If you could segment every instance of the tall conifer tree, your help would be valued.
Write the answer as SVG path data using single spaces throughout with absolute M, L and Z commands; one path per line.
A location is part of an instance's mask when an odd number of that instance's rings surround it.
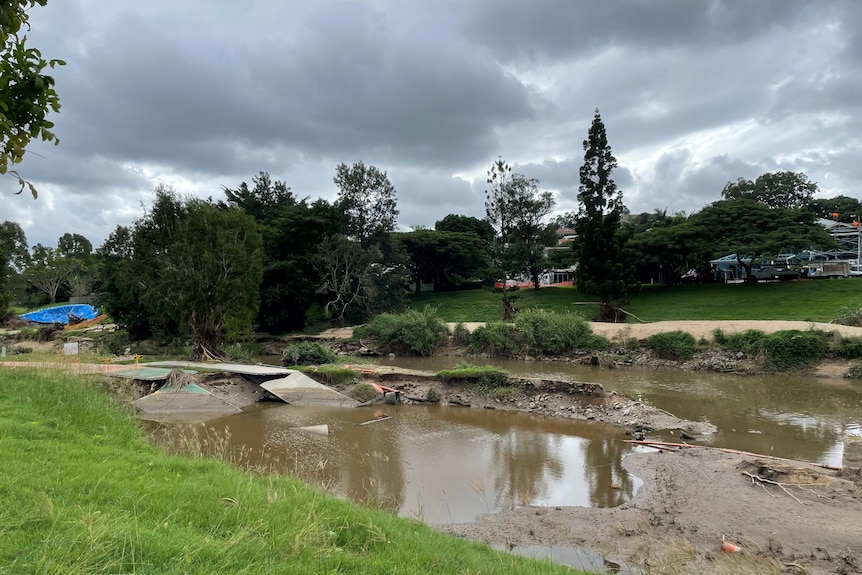
M 575 274 L 575 282 L 578 289 L 583 292 L 598 295 L 602 301 L 597 321 L 615 321 L 617 313 L 612 300 L 626 296 L 630 277 L 628 267 L 623 260 L 621 217 L 625 209 L 620 192 L 612 178 L 612 173 L 617 163 L 607 139 L 606 130 L 597 108 L 587 138 L 583 143 L 584 163 L 580 169 L 580 183 L 578 197 L 580 207 L 575 228 L 577 238 L 573 245 L 578 263 Z

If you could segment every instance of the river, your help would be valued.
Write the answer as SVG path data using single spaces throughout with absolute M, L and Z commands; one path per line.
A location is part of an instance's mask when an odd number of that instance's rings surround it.
M 298 476 L 328 492 L 435 525 L 473 521 L 477 515 L 529 504 L 549 506 L 566 505 L 605 507 L 619 505 L 631 499 L 642 482 L 622 468 L 622 457 L 638 448 L 623 442 L 624 431 L 614 426 L 521 413 L 442 406 L 388 406 L 358 409 L 301 408 L 269 402 L 255 405 L 241 413 L 187 424 L 146 424 L 155 436 L 179 446 L 189 436 L 206 449 L 216 448 L 240 465 L 263 466 L 271 471 Z M 711 421 L 719 430 L 709 442 L 717 446 L 840 465 L 844 433 L 858 429 L 862 419 L 862 383 L 841 380 L 788 376 L 745 376 L 635 367 L 607 369 L 561 363 L 488 360 L 514 374 L 594 382 L 688 419 Z M 379 363 L 432 371 L 452 367 L 459 359 L 445 358 L 397 358 Z M 298 427 L 327 424 L 328 436 L 305 433 Z M 651 439 L 679 440 L 667 431 L 649 435 Z M 360 425 L 384 414 L 391 418 Z

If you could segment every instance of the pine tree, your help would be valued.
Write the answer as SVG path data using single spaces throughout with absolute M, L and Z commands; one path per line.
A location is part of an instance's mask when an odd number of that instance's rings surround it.
M 617 167 L 617 160 L 613 155 L 599 111 L 596 109 L 587 140 L 583 141 L 584 163 L 580 169 L 580 183 L 578 197 L 580 208 L 575 227 L 577 238 L 573 246 L 578 263 L 575 273 L 575 284 L 581 292 L 599 295 L 601 304 L 596 321 L 616 321 L 618 312 L 611 300 L 626 296 L 631 273 L 623 259 L 621 221 L 621 216 L 625 210 L 620 192 L 612 178 L 612 170 Z

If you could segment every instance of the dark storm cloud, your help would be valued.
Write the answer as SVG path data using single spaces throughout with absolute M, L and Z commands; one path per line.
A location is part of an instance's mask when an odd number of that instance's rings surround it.
M 48 57 L 63 57 L 69 65 L 55 73 L 64 109 L 54 119 L 61 146 L 36 146 L 21 168 L 43 191 L 37 202 L 4 196 L 2 216 L 26 223 L 29 239 L 53 244 L 64 231 L 84 233 L 97 245 L 117 223 L 130 224 L 159 181 L 187 193 L 220 198 L 222 185 L 235 186 L 263 169 L 288 183 L 299 197 L 335 199 L 334 165 L 362 161 L 387 171 L 398 192 L 401 227 L 432 224 L 450 212 L 483 217 L 484 171 L 498 155 L 557 195 L 557 210 L 577 209 L 578 170 L 593 109 L 599 107 L 620 166 L 613 175 L 631 211 L 695 210 L 717 199 L 725 182 L 777 169 L 804 170 L 828 194 L 862 195 L 862 113 L 862 2 L 855 0 L 761 0 L 755 3 L 730 0 L 536 0 L 437 0 L 433 3 L 380 0 L 259 1 L 236 3 L 199 0 L 102 3 L 97 9 L 82 0 L 54 0 L 33 11 L 33 42 Z
M 401 44 L 379 34 L 379 15 L 355 3 L 336 13 L 327 12 L 326 28 L 311 23 L 299 36 L 263 45 L 235 40 L 227 50 L 215 37 L 199 36 L 199 46 L 184 40 L 173 28 L 153 18 L 121 16 L 86 58 L 76 62 L 76 72 L 64 79 L 67 90 L 64 96 L 75 132 L 82 135 L 83 150 L 99 154 L 107 148 L 114 156 L 178 164 L 188 169 L 230 172 L 242 167 L 235 151 L 280 145 L 313 155 L 335 157 L 373 152 L 392 161 L 422 161 L 451 166 L 462 165 L 467 158 L 496 149 L 494 127 L 531 117 L 528 91 L 486 55 L 475 53 L 466 57 L 456 46 Z
M 491 48 L 504 59 L 513 60 L 519 57 L 561 59 L 584 57 L 586 52 L 611 46 L 647 48 L 681 48 L 687 50 L 745 42 L 768 28 L 779 27 L 795 21 L 802 12 L 823 10 L 818 6 L 804 0 L 760 0 L 756 2 L 739 2 L 731 0 L 692 1 L 688 0 L 647 1 L 643 0 L 592 0 L 573 2 L 569 0 L 535 0 L 531 2 L 516 0 L 483 0 L 471 3 L 472 13 L 466 26 L 471 36 Z

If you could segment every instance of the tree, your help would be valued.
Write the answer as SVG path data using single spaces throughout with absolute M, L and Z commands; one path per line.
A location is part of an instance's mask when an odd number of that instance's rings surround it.
M 296 205 L 296 199 L 290 188 L 281 180 L 272 181 L 269 173 L 262 171 L 251 179 L 254 185 L 252 189 L 243 181 L 237 189 L 223 188 L 227 199 L 227 206 L 241 209 L 253 217 L 256 221 L 263 222 L 272 217 L 276 217 L 280 209 Z
M 371 279 L 368 273 L 374 259 L 372 254 L 358 243 L 339 233 L 325 239 L 319 247 L 314 263 L 317 273 L 322 279 L 320 288 L 327 298 L 324 308 L 328 316 L 336 320 L 341 326 L 355 318 L 364 319 L 370 305 L 370 301 L 373 296 Z
M 256 321 L 260 329 L 276 333 L 300 329 L 305 326 L 307 309 L 319 298 L 313 260 L 321 241 L 326 237 L 339 231 L 340 217 L 336 208 L 321 198 L 311 203 L 306 199 L 298 200 L 283 181 L 271 179 L 268 173 L 261 172 L 253 178 L 254 186 L 250 189 L 244 182 L 235 190 L 224 188 L 227 200 L 223 207 L 236 207 L 255 218 L 262 236 L 264 244 L 263 280 L 260 285 L 260 304 Z
M 728 182 L 721 192 L 722 198 L 727 200 L 738 199 L 749 199 L 757 201 L 770 208 L 799 208 L 807 206 L 819 190 L 816 182 L 811 182 L 805 174 L 801 172 L 780 171 L 778 172 L 761 174 L 754 182 L 740 178 L 735 182 Z
M 69 286 L 72 296 L 88 296 L 92 290 L 93 280 L 92 257 L 92 244 L 87 238 L 79 234 L 66 233 L 58 239 L 57 252 L 63 257 L 74 260 L 77 264 L 76 272 L 69 278 Z
M 698 228 L 694 233 L 708 239 L 713 258 L 736 253 L 737 261 L 745 270 L 748 281 L 757 281 L 752 272 L 752 265 L 760 258 L 770 259 L 781 253 L 794 253 L 809 248 L 828 249 L 838 246 L 825 229 L 816 223 L 812 213 L 804 209 L 769 208 L 760 202 L 750 199 L 718 200 L 692 216 L 688 221 Z
M 125 327 L 132 339 L 143 339 L 152 334 L 149 315 L 144 308 L 140 299 L 142 287 L 141 282 L 135 281 L 134 241 L 132 228 L 124 226 L 117 226 L 97 250 L 95 256 L 94 288 L 97 305 L 113 318 L 115 322 Z
M 862 216 L 862 203 L 858 199 L 842 195 L 831 198 L 826 198 L 813 200 L 808 206 L 808 209 L 818 217 L 822 218 L 833 219 L 833 214 L 838 214 L 837 221 L 847 223 L 854 221 L 859 221 Z
M 473 233 L 489 244 L 494 238 L 494 230 L 490 223 L 486 220 L 470 216 L 450 214 L 435 223 L 435 230 L 441 232 L 450 232 Z
M 62 256 L 57 249 L 46 247 L 41 244 L 36 244 L 33 248 L 29 266 L 25 274 L 27 281 L 35 287 L 39 292 L 44 293 L 52 304 L 57 302 L 57 294 L 60 289 L 79 270 L 79 264 L 76 260 Z
M 179 200 L 171 190 L 159 187 L 152 211 L 136 223 L 133 238 L 135 280 L 140 286 L 140 301 L 150 316 L 164 325 L 166 317 L 174 321 L 180 333 L 191 336 L 193 346 L 192 359 L 222 358 L 221 344 L 226 340 L 233 340 L 249 329 L 257 309 L 262 270 L 262 240 L 253 218 L 237 209 L 224 210 L 210 202 L 197 199 Z M 167 237 L 159 238 L 159 232 L 163 232 Z
M 398 213 L 395 187 L 390 182 L 386 173 L 373 166 L 366 166 L 361 161 L 350 167 L 343 163 L 339 164 L 336 169 L 336 174 L 333 180 L 339 189 L 336 205 L 344 216 L 344 234 L 358 241 L 363 249 L 368 249 L 385 234 L 395 230 Z
M 611 300 L 627 295 L 632 273 L 623 259 L 621 216 L 625 209 L 622 200 L 622 195 L 612 178 L 612 173 L 617 163 L 607 139 L 606 130 L 597 108 L 587 138 L 583 143 L 584 163 L 580 168 L 579 211 L 575 228 L 577 236 L 574 247 L 578 263 L 575 273 L 575 283 L 580 291 L 598 295 L 600 299 L 600 309 L 596 321 L 616 321 L 618 314 Z
M 544 248 L 556 244 L 556 235 L 554 230 L 545 225 L 544 220 L 550 213 L 556 203 L 551 192 L 539 192 L 537 179 L 527 178 L 521 174 L 513 174 L 507 202 L 512 218 L 512 228 L 510 239 L 517 260 L 521 265 L 523 270 L 529 274 L 535 290 L 539 289 L 539 276 L 547 267 Z
M 60 104 L 53 77 L 43 73 L 44 69 L 66 64 L 60 60 L 44 60 L 39 50 L 26 45 L 26 33 L 29 29 L 29 9 L 37 5 L 45 7 L 47 0 L 11 0 L 0 5 L 0 101 L 0 175 L 9 174 L 17 178 L 20 185 L 19 194 L 27 185 L 35 199 L 38 193 L 33 185 L 22 178 L 12 167 L 21 162 L 33 137 L 56 144 L 60 142 L 52 130 L 54 124 L 45 118 L 50 111 L 59 112 Z
M 424 230 L 418 230 L 410 232 L 395 234 L 397 241 L 403 245 L 409 257 L 409 269 L 411 280 L 415 287 L 415 293 L 419 295 L 422 283 L 434 282 L 435 290 L 451 289 L 463 283 L 476 278 L 483 274 L 488 266 L 487 244 L 473 232 L 452 232 Z
M 508 278 L 515 271 L 516 267 L 513 263 L 512 252 L 508 249 L 512 226 L 511 214 L 507 204 L 512 178 L 511 168 L 500 156 L 487 173 L 486 182 L 488 187 L 485 191 L 485 198 L 486 219 L 494 231 L 494 239 L 489 249 L 492 259 L 492 264 L 499 277 L 502 277 L 502 291 L 503 321 L 511 321 L 513 309 L 508 299 Z
M 29 254 L 25 235 L 19 224 L 9 221 L 5 221 L 0 226 L 0 321 L 6 315 L 11 298 L 11 286 L 13 277 L 17 276 L 24 268 L 29 260 Z

